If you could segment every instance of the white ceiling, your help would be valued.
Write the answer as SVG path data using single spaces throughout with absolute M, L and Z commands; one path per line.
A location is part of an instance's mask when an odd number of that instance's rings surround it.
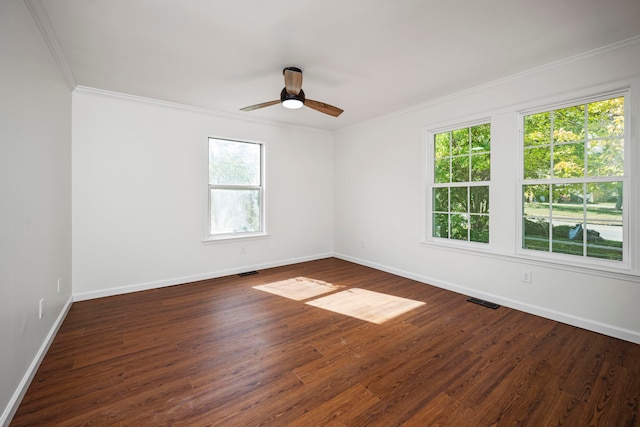
M 51 25 L 48 37 L 61 48 L 62 55 L 77 85 L 174 102 L 236 115 L 331 130 L 335 130 L 422 104 L 433 99 L 636 36 L 640 34 L 640 0 L 230 0 L 29 0 Z M 303 88 L 307 97 L 343 108 L 345 112 L 337 119 L 307 108 L 289 111 L 278 105 L 251 112 L 240 112 L 239 108 L 278 98 L 283 85 L 282 68 L 296 65 L 304 70 Z

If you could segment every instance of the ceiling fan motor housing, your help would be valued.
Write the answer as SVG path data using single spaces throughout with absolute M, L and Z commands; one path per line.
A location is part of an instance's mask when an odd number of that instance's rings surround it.
M 284 103 L 285 101 L 294 100 L 298 101 L 304 104 L 306 98 L 305 97 L 304 91 L 301 89 L 299 93 L 296 95 L 297 94 L 292 94 L 287 92 L 286 88 L 282 88 L 284 89 L 281 92 L 280 97 L 281 103 Z

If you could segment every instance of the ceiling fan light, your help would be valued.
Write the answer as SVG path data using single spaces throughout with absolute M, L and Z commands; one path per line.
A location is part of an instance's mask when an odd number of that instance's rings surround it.
M 298 109 L 303 107 L 304 103 L 299 99 L 293 98 L 289 98 L 291 99 L 286 99 L 282 101 L 283 108 L 284 107 L 290 109 Z
M 301 90 L 297 95 L 292 93 L 288 93 L 285 87 L 281 92 L 280 100 L 282 105 L 286 108 L 291 109 L 298 109 L 303 107 L 305 100 L 305 96 L 303 91 Z

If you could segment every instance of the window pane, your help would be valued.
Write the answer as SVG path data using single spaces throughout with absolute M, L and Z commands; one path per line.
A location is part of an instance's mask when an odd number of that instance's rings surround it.
M 588 154 L 588 176 L 622 176 L 624 171 L 624 140 L 617 138 L 615 139 L 609 139 L 593 140 L 589 142 Z
M 584 186 L 581 184 L 566 184 L 564 185 L 553 185 L 552 188 L 553 193 L 552 208 L 552 215 L 554 219 L 559 219 L 564 218 L 565 221 L 574 222 L 582 222 L 584 215 L 584 206 L 583 202 L 586 196 L 584 194 Z
M 475 126 L 471 128 L 472 152 L 490 152 L 490 124 L 482 124 L 484 125 Z
M 553 197 L 551 211 L 553 220 L 552 237 L 552 252 L 561 253 L 579 255 L 583 255 L 583 247 L 582 232 L 584 217 L 584 184 L 564 184 L 562 185 L 552 185 L 552 191 Z
M 587 185 L 587 201 L 589 202 L 586 207 L 587 218 L 591 220 L 616 221 L 614 222 L 622 221 L 623 207 L 622 198 L 623 182 L 607 182 L 605 183 L 591 183 Z
M 551 205 L 549 203 L 549 185 L 524 185 L 522 188 L 522 212 L 524 216 L 549 218 Z
M 549 197 L 549 185 L 525 185 L 523 188 L 523 212 L 525 216 L 536 216 L 549 217 L 550 212 Z
M 563 144 L 554 146 L 554 178 L 569 178 L 584 177 L 584 143 L 576 143 L 574 144 Z
M 612 98 L 614 99 L 605 100 L 588 104 L 588 132 L 590 138 L 621 136 L 624 134 L 624 97 Z
M 471 241 L 487 243 L 489 242 L 489 217 L 486 215 L 471 215 L 470 219 L 471 225 L 470 234 L 471 238 L 470 239 Z
M 550 147 L 540 147 L 536 148 L 527 148 L 524 152 L 524 179 L 533 179 L 550 178 L 551 174 L 551 151 Z
M 449 238 L 448 225 L 449 214 L 433 214 L 433 236 L 436 237 Z
M 443 188 L 433 188 L 433 210 L 439 212 L 449 212 L 449 204 L 448 197 L 449 187 Z
M 260 185 L 261 152 L 261 148 L 260 144 L 215 139 L 211 138 L 209 141 L 209 183 L 213 185 Z
M 452 158 L 452 182 L 465 182 L 469 181 L 469 156 L 464 156 L 462 157 L 456 157 Z
M 552 237 L 553 235 L 552 248 L 552 252 L 576 255 L 583 255 L 583 245 L 582 234 L 580 231 L 582 224 L 569 225 L 566 221 L 562 220 L 556 221 L 554 218 L 553 223 Z
M 439 159 L 443 157 L 450 156 L 450 132 L 440 133 L 435 135 L 434 140 L 435 138 L 435 158 Z
M 469 153 L 469 128 L 460 129 L 452 131 L 452 155 L 460 155 Z
M 529 219 L 525 217 L 523 220 L 523 248 L 544 251 L 549 251 L 549 225 L 548 221 L 541 219 Z
M 587 222 L 586 226 L 587 232 L 587 256 L 592 257 L 620 261 L 624 260 L 622 252 L 623 242 L 622 223 L 616 223 L 607 224 Z
M 490 154 L 479 154 L 477 155 L 471 155 L 471 162 L 472 164 L 471 169 L 471 181 L 490 181 Z
M 585 123 L 584 107 L 581 105 L 556 110 L 553 115 L 554 119 L 553 125 L 554 127 L 554 141 L 558 142 L 575 141 L 584 139 L 584 121 Z
M 544 251 L 549 251 L 549 229 L 550 205 L 549 201 L 550 185 L 524 185 L 523 188 L 523 248 Z
M 467 214 L 450 214 L 451 224 L 451 238 L 459 240 L 468 240 L 468 231 L 469 227 Z
M 451 157 L 446 157 L 435 161 L 435 173 L 434 182 L 439 183 L 450 183 L 450 163 Z
M 250 232 L 257 232 L 261 230 L 260 217 L 260 190 L 246 189 L 239 190 L 221 189 L 210 189 L 210 234 L 217 234 Z
M 476 213 L 489 213 L 489 186 L 474 186 L 469 188 L 469 197 L 470 203 L 469 212 Z
M 613 182 L 609 183 L 592 183 L 587 186 L 590 200 L 586 207 L 587 227 L 587 256 L 622 261 L 623 228 L 622 182 Z
M 551 143 L 550 137 L 551 133 L 551 121 L 549 112 L 542 113 L 526 116 L 524 119 L 524 145 L 526 146 L 543 145 Z
M 450 210 L 452 212 L 467 212 L 467 197 L 468 187 L 452 187 L 450 190 L 451 200 L 450 205 L 451 203 Z

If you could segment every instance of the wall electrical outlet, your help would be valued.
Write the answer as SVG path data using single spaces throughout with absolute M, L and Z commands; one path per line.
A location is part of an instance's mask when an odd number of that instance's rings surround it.
M 41 319 L 43 318 L 44 310 L 44 298 L 40 299 L 38 307 L 38 318 Z
M 521 273 L 521 281 L 525 283 L 532 283 L 532 272 L 529 270 L 522 270 Z
M 62 279 L 58 278 L 57 283 L 57 293 L 60 293 L 61 289 L 61 280 Z

